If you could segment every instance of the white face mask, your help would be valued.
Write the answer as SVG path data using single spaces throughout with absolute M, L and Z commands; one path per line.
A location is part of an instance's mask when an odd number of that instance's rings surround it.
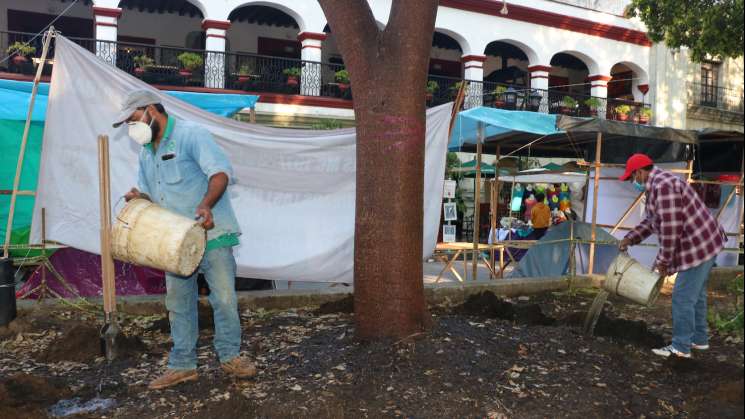
M 154 119 L 148 124 L 142 121 L 147 113 L 147 111 L 145 111 L 140 121 L 132 122 L 128 123 L 128 134 L 134 141 L 142 146 L 146 145 L 152 141 L 152 131 L 151 126 L 154 120 Z

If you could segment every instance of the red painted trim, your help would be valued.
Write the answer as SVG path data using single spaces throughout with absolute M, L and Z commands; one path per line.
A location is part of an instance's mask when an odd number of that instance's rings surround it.
M 95 25 L 100 26 L 112 27 L 117 28 L 118 26 L 118 24 L 117 23 L 101 22 L 96 22 Z
M 209 19 L 205 19 L 202 23 L 201 28 L 204 30 L 211 29 L 215 29 L 228 30 L 231 25 L 230 21 L 215 20 Z
M 502 2 L 490 0 L 440 0 L 439 6 L 446 7 L 490 15 L 502 18 L 521 21 L 610 39 L 650 47 L 652 43 L 644 32 L 596 22 L 593 21 L 513 4 L 509 4 L 509 12 L 506 16 L 501 14 Z
M 591 88 L 606 88 L 606 89 L 608 88 L 607 84 L 596 85 L 592 84 L 594 85 L 591 85 Z
M 612 80 L 612 78 L 611 76 L 599 75 L 594 75 L 587 78 L 587 80 L 591 82 L 594 81 L 603 81 L 607 82 Z
M 121 8 L 109 8 L 94 6 L 92 7 L 94 16 L 102 16 L 116 18 L 120 18 L 123 12 Z
M 211 38 L 209 37 L 215 38 L 226 39 L 228 38 L 224 35 L 222 35 L 216 34 L 208 33 L 204 36 L 207 38 Z
M 549 79 L 549 76 L 541 75 L 531 75 L 531 79 Z
M 469 69 L 474 68 L 479 69 L 483 69 L 483 66 L 481 65 L 468 65 L 463 68 L 465 69 Z
M 467 55 L 461 57 L 461 61 L 465 63 L 466 62 L 479 62 L 483 63 L 487 60 L 485 55 Z
M 314 49 L 322 49 L 322 47 L 321 46 L 313 45 L 305 45 L 300 48 L 302 49 L 307 49 L 305 48 Z
M 29 75 L 14 73 L 0 72 L 0 79 L 12 80 L 19 81 L 29 81 L 34 82 L 34 75 Z M 41 82 L 50 82 L 50 76 L 41 75 Z
M 324 33 L 304 32 L 302 32 L 298 34 L 297 39 L 301 42 L 307 40 L 313 40 L 324 41 L 327 39 L 328 35 Z
M 550 66 L 534 65 L 536 66 L 532 66 L 528 67 L 528 71 L 532 73 L 535 72 L 547 72 L 547 73 L 552 71 L 552 67 Z

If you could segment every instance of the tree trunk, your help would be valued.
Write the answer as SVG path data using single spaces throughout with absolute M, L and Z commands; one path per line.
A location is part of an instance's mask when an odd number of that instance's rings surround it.
M 423 190 L 425 127 L 425 90 L 429 58 L 438 0 L 393 0 L 388 24 L 383 32 L 379 30 L 366 0 L 319 0 L 334 34 L 350 75 L 357 130 L 357 161 L 354 277 L 357 336 L 362 339 L 405 337 L 423 331 L 427 321 L 423 289 L 422 254 L 423 224 Z

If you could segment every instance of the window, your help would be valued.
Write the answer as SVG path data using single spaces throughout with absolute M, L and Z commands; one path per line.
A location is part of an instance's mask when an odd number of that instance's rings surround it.
M 721 64 L 713 62 L 704 62 L 701 67 L 701 105 L 716 107 L 718 102 L 718 83 Z

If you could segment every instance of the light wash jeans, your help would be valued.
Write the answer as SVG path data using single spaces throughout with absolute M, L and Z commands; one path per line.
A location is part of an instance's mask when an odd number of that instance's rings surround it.
M 198 338 L 198 302 L 197 273 L 202 270 L 210 289 L 209 302 L 213 309 L 215 330 L 214 345 L 221 363 L 227 362 L 239 355 L 241 340 L 241 329 L 235 289 L 236 264 L 231 246 L 207 251 L 196 273 L 189 277 L 181 277 L 170 274 L 166 274 L 166 308 L 168 309 L 173 347 L 169 357 L 168 367 L 177 370 L 188 370 L 195 369 L 197 365 L 196 347 Z
M 709 345 L 707 315 L 707 287 L 709 275 L 715 261 L 715 257 L 698 266 L 678 273 L 673 292 L 672 303 L 673 327 L 673 348 L 686 354 L 691 352 L 691 345 Z

